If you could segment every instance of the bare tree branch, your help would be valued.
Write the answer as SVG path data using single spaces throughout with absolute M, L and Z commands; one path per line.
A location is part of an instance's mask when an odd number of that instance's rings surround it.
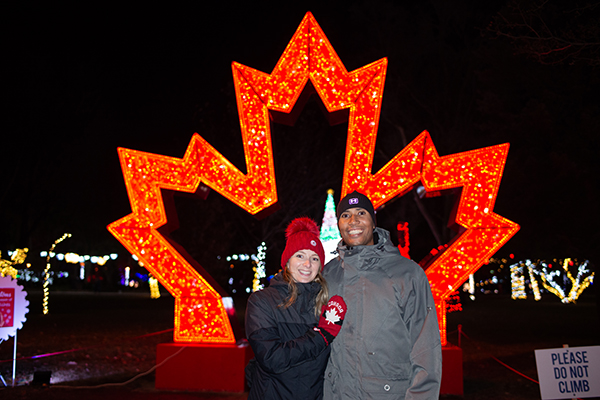
M 543 64 L 585 64 L 596 67 L 600 65 L 600 27 L 598 23 L 600 19 L 600 2 L 592 2 L 583 0 L 574 2 L 564 2 L 531 0 L 527 2 L 513 0 L 508 3 L 505 9 L 498 13 L 486 29 L 487 33 L 497 37 L 504 37 L 510 39 L 513 43 L 516 54 L 523 54 Z

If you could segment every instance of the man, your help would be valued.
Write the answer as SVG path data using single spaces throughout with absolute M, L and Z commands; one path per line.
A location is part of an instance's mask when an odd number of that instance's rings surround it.
M 428 280 L 422 268 L 412 261 L 401 256 L 398 249 L 391 242 L 389 232 L 377 227 L 373 204 L 364 194 L 354 191 L 342 199 L 337 207 L 338 225 L 342 239 L 338 247 L 339 256 L 325 265 L 324 274 L 328 283 L 330 295 L 342 295 L 347 305 L 344 327 L 331 346 L 331 354 L 325 374 L 324 400 L 345 399 L 438 399 L 441 380 L 441 344 L 435 307 Z

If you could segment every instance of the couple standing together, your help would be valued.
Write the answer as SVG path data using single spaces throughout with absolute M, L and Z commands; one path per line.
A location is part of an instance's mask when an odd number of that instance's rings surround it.
M 401 256 L 398 249 L 391 243 L 389 232 L 376 226 L 374 208 L 367 196 L 355 191 L 342 199 L 337 208 L 338 226 L 342 239 L 337 248 L 338 256 L 323 267 L 325 256 L 319 237 L 319 231 L 315 221 L 305 217 L 294 219 L 286 230 L 286 246 L 282 256 L 282 271 L 271 279 L 269 287 L 250 296 L 246 313 L 246 334 L 255 356 L 246 371 L 250 389 L 248 400 L 291 399 L 438 399 L 441 380 L 441 345 L 435 306 L 427 277 L 419 265 Z

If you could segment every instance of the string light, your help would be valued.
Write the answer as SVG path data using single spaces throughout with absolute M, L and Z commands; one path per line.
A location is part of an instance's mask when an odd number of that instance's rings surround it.
M 150 274 L 148 279 L 150 290 L 152 300 L 153 299 L 155 299 L 160 298 L 160 294 L 158 280 L 155 278 Z
M 46 259 L 49 255 L 51 259 L 52 258 L 56 258 L 61 261 L 63 260 L 69 263 L 81 263 L 86 261 L 90 261 L 92 263 L 96 263 L 102 266 L 109 260 L 115 260 L 118 258 L 118 254 L 112 253 L 109 255 L 98 256 L 94 255 L 79 255 L 75 253 L 71 252 L 64 254 L 45 251 L 41 251 L 39 256 Z
M 18 271 L 14 266 L 16 265 L 23 264 L 27 256 L 28 248 L 21 249 L 17 249 L 13 252 L 9 252 L 10 260 L 2 259 L 0 251 L 0 277 L 6 276 L 10 276 L 14 279 L 17 279 Z
M 81 256 L 75 253 L 66 253 L 64 259 L 67 263 L 71 263 L 75 264 L 80 262 Z
M 533 292 L 534 296 L 534 300 L 537 301 L 541 300 L 541 295 L 537 281 L 534 277 L 534 270 L 530 261 L 531 260 L 526 260 L 526 263 L 530 280 L 531 288 Z
M 527 297 L 525 289 L 525 277 L 523 273 L 523 265 L 520 263 L 511 265 L 510 269 L 511 273 L 511 298 L 516 300 L 517 299 L 526 299 Z
M 506 268 L 507 260 L 503 258 L 495 258 L 491 257 L 485 265 L 494 265 L 493 269 L 490 269 L 491 278 L 480 280 L 476 283 L 474 283 L 474 274 L 470 275 L 469 279 L 472 284 L 470 287 L 470 291 L 472 300 L 476 300 L 474 295 L 477 287 L 478 289 L 485 294 L 492 292 L 499 293 L 504 280 L 504 274 L 503 270 Z M 508 274 L 514 273 L 518 273 L 518 271 L 513 271 Z M 525 280 L 523 279 L 522 283 L 525 284 Z M 495 286 L 493 287 L 488 288 L 490 286 Z M 515 290 L 519 290 L 516 287 Z M 464 292 L 466 291 L 463 287 Z
M 49 314 L 49 295 L 50 273 L 50 267 L 51 269 L 50 259 L 54 253 L 53 251 L 57 245 L 66 239 L 72 236 L 70 233 L 65 233 L 58 239 L 53 243 L 47 255 L 46 262 L 46 267 L 44 271 L 43 296 L 43 314 Z
M 337 255 L 335 253 L 338 244 L 341 238 L 337 224 L 337 219 L 334 198 L 334 190 L 330 188 L 327 192 L 327 197 L 325 205 L 324 215 L 322 221 L 319 237 L 324 248 L 325 258 L 323 261 L 323 266 Z
M 460 301 L 459 291 L 454 291 L 448 298 L 446 302 L 446 310 L 448 313 L 462 311 L 462 305 Z
M 233 261 L 247 261 L 251 260 L 252 270 L 254 271 L 252 287 L 246 287 L 246 294 L 264 289 L 264 284 L 261 283 L 261 279 L 266 278 L 266 265 L 265 261 L 266 257 L 266 243 L 262 242 L 257 248 L 257 253 L 249 255 L 247 254 L 234 254 L 226 257 L 226 261 L 230 262 Z M 234 281 L 232 277 L 229 280 L 229 285 L 232 285 Z M 234 264 L 230 264 L 230 268 L 234 269 Z M 237 289 L 232 289 L 235 294 Z
M 544 262 L 540 262 L 541 270 L 534 270 L 535 273 L 541 277 L 543 286 L 550 292 L 559 297 L 563 303 L 575 303 L 580 295 L 593 281 L 594 273 L 587 269 L 588 261 L 581 263 L 577 268 L 577 274 L 574 278 L 568 268 L 576 264 L 569 258 L 565 258 L 562 263 L 562 268 L 570 285 L 570 289 L 567 294 L 560 283 L 554 280 L 561 275 L 562 271 L 558 269 L 552 271 L 548 271 L 549 265 Z
M 408 222 L 400 222 L 397 224 L 398 240 L 399 244 L 397 245 L 401 255 L 405 257 L 410 259 L 409 252 L 410 254 L 410 244 L 409 233 Z
M 493 210 L 509 146 L 506 144 L 440 157 L 427 131 L 423 132 L 376 174 L 371 174 L 388 59 L 384 58 L 349 73 L 311 13 L 307 13 L 272 72 L 267 74 L 235 62 L 232 69 L 246 164 L 247 175 L 242 173 L 198 134 L 194 135 L 182 159 L 122 148 L 118 150 L 132 213 L 108 226 L 109 231 L 133 254 L 140 258 L 146 267 L 176 298 L 174 340 L 192 342 L 236 342 L 220 295 L 159 232 L 158 228 L 168 223 L 161 189 L 195 193 L 201 182 L 252 214 L 259 213 L 277 202 L 270 123 L 271 112 L 280 112 L 279 116 L 289 115 L 309 79 L 329 113 L 349 109 L 348 134 L 341 197 L 354 190 L 359 190 L 370 197 L 376 208 L 397 196 L 407 193 L 420 181 L 427 193 L 462 187 L 455 222 L 463 228 L 460 235 L 429 259 L 425 265 L 436 303 L 442 343 L 446 344 L 446 300 L 461 284 L 518 231 L 519 225 L 496 214 Z
M 519 297 L 513 294 L 512 299 L 526 299 L 525 288 L 524 282 L 525 278 L 524 269 L 527 268 L 530 280 L 530 284 L 535 300 L 541 300 L 541 294 L 536 276 L 541 279 L 542 285 L 549 292 L 560 298 L 562 303 L 575 303 L 583 291 L 592 284 L 595 273 L 588 270 L 588 259 L 581 263 L 570 258 L 566 258 L 563 260 L 554 260 L 557 264 L 561 265 L 561 269 L 553 269 L 552 265 L 543 260 L 534 261 L 527 259 L 511 265 L 511 270 L 516 272 L 510 275 L 514 294 L 516 287 L 520 286 L 522 281 L 523 293 L 519 293 Z M 577 267 L 577 273 L 575 277 L 571 274 L 570 267 Z M 562 283 L 557 280 L 564 275 Z M 568 291 L 566 286 L 569 286 Z
M 267 247 L 265 242 L 262 242 L 260 246 L 258 246 L 257 251 L 257 260 L 253 269 L 255 273 L 254 275 L 252 292 L 255 292 L 263 289 L 265 285 L 261 283 L 261 279 L 266 278 L 266 270 L 265 266 L 266 252 Z
M 126 266 L 124 270 L 124 286 L 128 286 L 129 285 L 130 275 L 130 267 L 128 266 Z
M 469 277 L 468 282 L 466 282 L 463 286 L 463 291 L 469 293 L 469 297 L 473 302 L 475 299 L 475 289 L 476 285 L 474 279 L 474 274 L 470 274 Z

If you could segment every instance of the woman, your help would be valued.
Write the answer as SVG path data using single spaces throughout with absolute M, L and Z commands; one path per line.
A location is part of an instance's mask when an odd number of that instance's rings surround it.
M 286 230 L 286 244 L 281 263 L 283 271 L 272 278 L 268 288 L 252 294 L 248 301 L 246 315 L 246 334 L 255 356 L 245 371 L 250 389 L 248 400 L 281 399 L 300 399 L 305 400 L 322 398 L 324 372 L 329 355 L 329 345 L 339 331 L 345 314 L 345 302 L 337 295 L 328 302 L 327 284 L 321 274 L 323 266 L 324 250 L 319 239 L 319 231 L 315 222 L 309 218 L 301 217 L 292 221 Z

